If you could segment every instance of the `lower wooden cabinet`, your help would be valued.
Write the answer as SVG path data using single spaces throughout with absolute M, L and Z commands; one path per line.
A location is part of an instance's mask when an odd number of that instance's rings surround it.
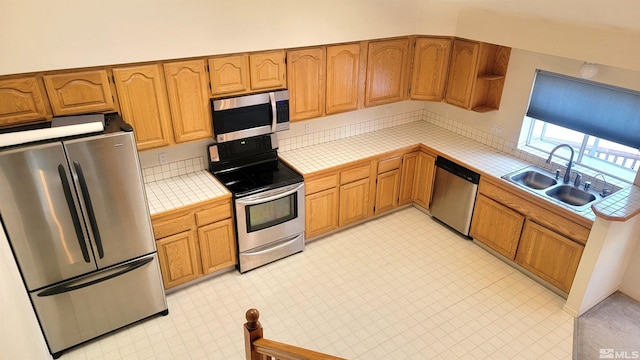
M 416 181 L 414 186 L 415 188 L 413 198 L 415 203 L 428 210 L 430 202 L 432 191 L 435 168 L 435 158 L 427 153 L 419 152 L 416 167 Z
M 198 250 L 196 246 L 196 239 L 192 231 L 187 231 L 163 238 L 156 242 L 163 281 L 166 289 L 194 280 L 202 275 L 198 259 Z
M 477 197 L 470 232 L 471 236 L 511 260 L 514 260 L 524 221 L 524 216 L 480 194 Z
M 480 180 L 479 192 L 476 201 L 470 235 L 475 239 L 526 269 L 551 285 L 566 293 L 570 291 L 582 254 L 590 230 L 578 223 L 579 219 L 572 221 L 570 215 L 561 215 L 552 211 L 546 207 L 544 201 L 537 203 L 532 199 L 518 193 L 506 188 L 498 180 L 484 178 Z
M 215 223 L 199 227 L 198 230 L 198 236 L 203 273 L 208 274 L 232 266 L 236 265 L 236 250 L 235 241 L 229 241 L 234 239 L 234 227 L 232 219 L 227 219 Z
M 364 219 L 372 214 L 373 206 L 370 207 L 369 197 L 371 178 L 371 164 L 367 161 L 366 163 L 344 171 L 340 172 L 340 181 L 338 223 L 341 227 Z
M 375 208 L 374 213 L 377 214 L 390 210 L 397 207 L 399 199 L 400 183 L 402 160 L 402 156 L 398 155 L 378 162 L 378 166 L 376 182 Z
M 575 276 L 584 247 L 570 240 L 565 237 L 531 221 L 527 220 L 525 223 L 516 257 L 516 263 L 565 292 L 569 292 Z
M 338 214 L 339 190 L 336 187 L 305 196 L 305 221 L 306 237 L 311 238 L 335 229 L 338 227 Z
M 209 201 L 159 214 L 153 215 L 152 220 L 153 227 L 164 285 L 167 289 L 183 284 L 219 270 L 233 266 L 237 263 L 236 246 L 232 215 L 231 198 L 226 196 L 225 199 Z

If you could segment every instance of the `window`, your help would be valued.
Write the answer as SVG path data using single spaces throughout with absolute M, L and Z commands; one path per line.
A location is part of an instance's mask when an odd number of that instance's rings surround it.
M 538 70 L 533 89 L 527 114 L 527 118 L 522 129 L 526 136 L 526 146 L 547 153 L 555 146 L 564 143 L 571 145 L 576 152 L 574 162 L 626 181 L 633 181 L 640 165 L 640 93 L 594 82 L 551 73 Z M 562 147 L 555 155 L 569 159 L 569 151 Z

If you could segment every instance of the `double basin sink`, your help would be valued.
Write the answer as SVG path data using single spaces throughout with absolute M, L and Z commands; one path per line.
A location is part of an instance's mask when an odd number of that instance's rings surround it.
M 582 210 L 598 200 L 603 199 L 601 195 L 590 189 L 585 189 L 568 184 L 562 183 L 562 179 L 556 180 L 555 175 L 545 170 L 540 169 L 534 166 L 530 166 L 501 177 L 542 197 L 560 204 L 575 210 Z

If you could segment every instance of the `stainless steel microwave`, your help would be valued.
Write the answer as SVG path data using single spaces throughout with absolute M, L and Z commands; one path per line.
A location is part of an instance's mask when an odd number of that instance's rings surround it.
M 214 134 L 218 143 L 281 131 L 289 129 L 289 94 L 288 90 L 270 92 L 248 95 L 211 101 Z

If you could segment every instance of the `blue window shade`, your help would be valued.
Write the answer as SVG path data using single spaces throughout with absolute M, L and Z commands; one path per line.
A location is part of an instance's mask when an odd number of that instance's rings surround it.
M 635 148 L 640 148 L 640 93 L 630 90 L 576 78 L 560 75 L 538 70 L 536 76 L 527 114 L 527 116 Z

